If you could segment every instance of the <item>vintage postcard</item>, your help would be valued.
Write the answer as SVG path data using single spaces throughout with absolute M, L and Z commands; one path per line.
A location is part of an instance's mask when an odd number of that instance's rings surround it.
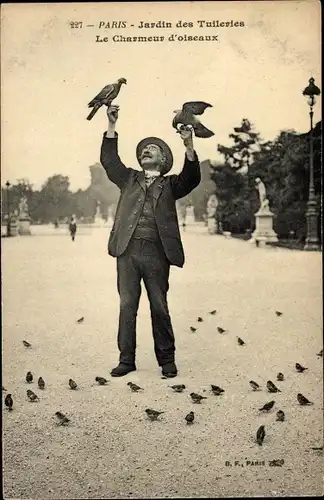
M 323 390 L 321 118 L 321 4 L 316 0 L 277 1 L 38 3 L 6 3 L 1 5 L 1 119 L 2 365 L 3 482 L 4 499 L 199 498 L 313 496 L 323 495 Z

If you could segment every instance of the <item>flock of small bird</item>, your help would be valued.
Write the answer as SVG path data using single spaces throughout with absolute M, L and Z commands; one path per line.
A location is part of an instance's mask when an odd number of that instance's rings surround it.
M 154 421 L 165 412 L 147 408 L 145 412 L 149 420 Z M 66 425 L 70 423 L 70 419 L 60 411 L 55 412 L 58 425 Z M 265 438 L 265 426 L 261 425 L 258 429 L 256 435 L 256 441 L 261 447 Z M 200 404 L 206 397 L 191 391 L 190 396 L 192 403 Z M 313 405 L 302 393 L 297 393 L 297 402 L 302 406 Z M 271 393 L 283 392 L 269 379 L 266 384 L 267 391 Z M 266 413 L 271 411 L 275 404 L 274 399 L 259 408 L 259 412 Z M 27 389 L 27 397 L 30 402 L 38 402 L 41 398 L 30 389 Z M 211 391 L 214 396 L 222 396 L 225 390 L 218 386 L 211 384 Z M 11 394 L 7 394 L 5 398 L 5 405 L 9 411 L 13 411 L 13 399 Z M 176 393 L 182 393 L 187 387 L 183 384 L 176 384 L 169 387 Z M 194 423 L 195 415 L 191 410 L 184 418 L 188 426 Z M 132 392 L 136 392 L 143 391 L 143 388 L 132 382 L 128 382 L 127 385 Z M 108 381 L 104 377 L 98 376 L 94 379 L 100 386 L 107 385 Z M 276 421 L 282 422 L 286 419 L 283 411 L 279 409 L 276 414 Z M 259 384 L 253 380 L 249 381 L 250 386 L 253 391 L 260 391 L 261 389 Z M 309 369 L 303 366 L 299 363 L 295 363 L 295 368 L 298 373 L 303 373 Z M 37 382 L 39 389 L 43 391 L 46 385 L 44 379 L 40 376 Z M 70 378 L 68 382 L 70 390 L 77 390 L 78 386 L 76 382 Z M 31 384 L 34 379 L 32 372 L 28 371 L 26 375 L 26 383 Z M 282 383 L 285 379 L 283 373 L 279 372 L 277 375 L 277 381 Z M 28 341 L 23 340 L 24 347 L 29 349 L 33 347 Z M 218 325 L 217 330 L 220 334 L 224 334 L 226 330 Z M 239 337 L 237 337 L 239 346 L 245 345 L 245 342 Z M 80 324 L 84 322 L 84 317 L 80 317 L 76 323 Z M 323 358 L 323 349 L 316 355 Z M 197 321 L 199 323 L 203 322 L 203 318 L 198 316 Z M 282 312 L 276 311 L 276 316 L 282 316 Z M 217 311 L 213 310 L 208 314 L 215 315 Z M 195 331 L 198 329 L 191 326 L 191 331 Z M 312 448 L 315 450 L 322 450 L 323 446 L 319 448 Z M 2 391 L 7 391 L 2 385 Z
M 256 441 L 261 447 L 265 437 L 265 426 L 261 425 L 258 429 L 256 435 Z M 306 398 L 302 393 L 297 393 L 297 402 L 302 406 L 313 405 L 313 403 Z M 274 393 L 283 392 L 270 380 L 268 380 L 266 386 L 269 393 Z M 275 401 L 273 400 L 264 405 L 259 411 L 268 413 L 275 406 Z M 194 393 L 191 393 L 190 395 L 194 403 L 198 403 L 207 398 Z M 286 416 L 282 410 L 278 410 L 276 416 L 276 421 L 284 422 Z M 218 396 L 225 392 L 224 390 L 216 386 L 212 385 L 211 387 L 213 394 Z M 259 384 L 251 379 L 249 383 L 253 391 L 258 391 L 261 389 Z M 309 368 L 303 367 L 300 363 L 296 363 L 295 368 L 298 373 L 302 373 Z M 240 347 L 246 345 L 243 339 L 237 336 L 237 342 Z M 277 375 L 277 381 L 281 382 L 284 381 L 284 374 L 280 372 Z M 217 326 L 217 331 L 220 335 L 226 333 L 226 331 L 223 327 Z M 198 328 L 190 325 L 190 331 L 194 333 L 198 330 Z M 280 317 L 284 314 L 280 311 L 275 311 L 276 317 Z M 199 323 L 203 322 L 203 318 L 199 316 L 196 321 Z M 323 357 L 323 349 L 316 355 L 319 357 Z M 217 312 L 217 310 L 213 310 L 208 313 L 214 316 Z M 315 450 L 322 450 L 323 446 L 319 448 L 312 448 Z

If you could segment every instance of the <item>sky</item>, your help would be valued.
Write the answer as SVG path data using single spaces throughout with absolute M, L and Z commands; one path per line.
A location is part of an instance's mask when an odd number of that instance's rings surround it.
M 187 101 L 202 100 L 213 104 L 200 119 L 216 134 L 210 139 L 193 139 L 200 160 L 222 161 L 216 144 L 231 145 L 228 135 L 247 117 L 265 140 L 273 140 L 281 130 L 288 129 L 304 132 L 309 131 L 309 108 L 302 93 L 312 75 L 321 89 L 321 14 L 319 1 L 287 1 L 239 2 L 96 3 L 64 4 L 1 4 L 1 185 L 26 177 L 38 190 L 50 175 L 61 174 L 69 176 L 72 190 L 85 189 L 90 183 L 89 166 L 99 161 L 102 136 L 107 127 L 106 108 L 102 108 L 90 122 L 86 120 L 89 110 L 86 105 L 104 86 L 123 76 L 128 80 L 115 102 L 121 107 L 117 127 L 119 135 L 119 153 L 126 166 L 139 168 L 135 154 L 137 143 L 145 136 L 159 136 L 169 144 L 174 154 L 174 166 L 171 173 L 178 173 L 183 166 L 184 149 L 181 139 L 172 127 L 173 110 L 178 109 Z M 135 36 L 165 36 L 164 42 L 112 42 L 112 35 Z M 174 42 L 166 41 L 171 34 L 194 36 L 218 35 L 218 41 Z M 243 21 L 245 27 L 198 27 L 197 20 L 216 21 Z M 161 21 L 172 22 L 172 28 L 138 28 L 140 21 L 151 23 Z M 127 22 L 127 28 L 99 28 L 99 22 L 107 23 L 114 20 Z M 314 108 L 314 123 L 321 119 L 321 98 Z M 193 22 L 194 27 L 176 27 L 178 20 Z M 83 28 L 70 28 L 70 20 L 83 22 Z M 108 42 L 95 42 L 97 35 L 108 38 Z

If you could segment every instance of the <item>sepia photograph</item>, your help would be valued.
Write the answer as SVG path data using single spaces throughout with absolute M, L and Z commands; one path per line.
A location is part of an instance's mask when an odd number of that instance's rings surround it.
M 2 444 L 3 498 L 29 500 L 192 498 L 267 498 L 323 495 L 322 138 L 321 4 L 316 0 L 15 3 L 1 4 L 1 250 L 2 290 Z

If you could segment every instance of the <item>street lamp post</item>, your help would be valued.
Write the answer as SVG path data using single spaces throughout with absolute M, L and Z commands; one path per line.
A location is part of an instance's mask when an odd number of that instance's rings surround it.
M 318 220 L 317 205 L 315 196 L 314 181 L 314 162 L 313 139 L 313 107 L 316 101 L 316 96 L 320 95 L 320 89 L 315 84 L 314 78 L 309 78 L 309 85 L 304 89 L 303 94 L 308 97 L 307 103 L 310 107 L 310 139 L 309 162 L 310 169 L 309 180 L 309 195 L 307 205 L 306 217 L 307 221 L 307 232 L 306 243 L 304 247 L 305 250 L 318 250 L 320 246 L 318 236 Z
M 7 192 L 7 235 L 8 237 L 11 236 L 10 218 L 10 203 L 9 192 L 10 182 L 8 181 L 6 182 Z

